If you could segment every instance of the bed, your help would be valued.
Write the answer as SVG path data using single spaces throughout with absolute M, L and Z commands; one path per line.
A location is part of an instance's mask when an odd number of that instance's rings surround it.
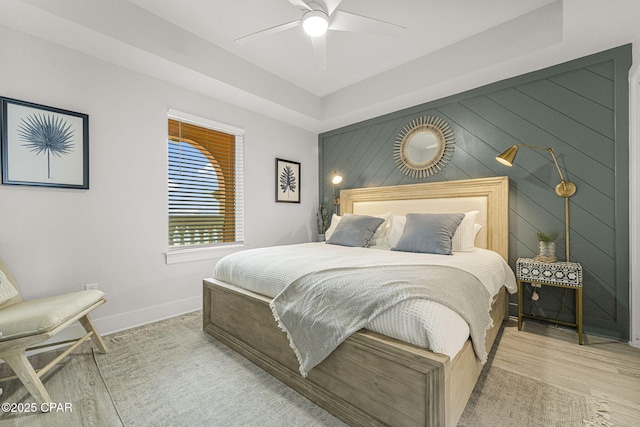
M 291 347 L 286 333 L 281 330 L 275 320 L 270 305 L 274 299 L 239 285 L 234 285 L 218 279 L 210 278 L 203 281 L 203 327 L 205 331 L 350 425 L 455 426 L 463 411 L 483 365 L 470 339 L 466 339 L 454 355 L 431 351 L 414 344 L 363 328 L 352 334 L 325 359 L 302 376 L 298 357 Z M 474 246 L 494 251 L 507 261 L 508 177 L 497 177 L 422 184 L 343 190 L 340 196 L 344 214 L 371 215 L 386 212 L 401 215 L 417 212 L 458 212 L 479 211 L 475 221 L 480 226 Z M 503 286 L 492 298 L 490 316 L 492 325 L 486 332 L 484 346 L 488 352 L 493 344 L 503 320 L 507 318 L 507 291 Z M 368 252 L 376 249 L 361 249 Z

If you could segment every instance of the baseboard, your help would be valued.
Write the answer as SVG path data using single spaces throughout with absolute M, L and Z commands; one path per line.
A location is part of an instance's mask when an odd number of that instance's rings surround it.
M 193 297 L 128 312 L 101 318 L 92 318 L 92 319 L 98 330 L 102 335 L 106 335 L 144 325 L 198 310 L 202 310 L 202 295 Z
M 150 307 L 110 316 L 99 318 L 91 317 L 97 329 L 102 336 L 148 324 L 187 313 L 202 309 L 202 296 L 198 296 Z M 85 333 L 83 328 L 79 323 L 75 323 L 42 344 L 49 344 L 80 337 Z M 29 355 L 51 350 L 57 347 L 50 347 L 43 349 L 36 350 L 26 353 Z

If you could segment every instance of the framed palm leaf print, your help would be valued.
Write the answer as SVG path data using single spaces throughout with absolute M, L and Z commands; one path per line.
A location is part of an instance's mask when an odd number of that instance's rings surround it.
M 300 163 L 292 161 L 276 158 L 276 202 L 300 203 Z
M 6 184 L 89 189 L 88 115 L 56 108 L 8 98 L 0 97 L 1 142 L 0 146 L 2 161 L 2 183 Z

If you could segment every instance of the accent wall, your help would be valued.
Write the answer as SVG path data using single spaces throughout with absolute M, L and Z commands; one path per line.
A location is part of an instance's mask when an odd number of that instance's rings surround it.
M 515 164 L 510 169 L 496 162 L 495 157 L 512 145 L 520 143 L 544 147 L 553 147 L 566 179 L 576 184 L 578 192 L 570 199 L 571 261 L 582 263 L 584 290 L 583 304 L 585 332 L 627 340 L 629 336 L 629 73 L 632 54 L 631 44 L 616 48 L 399 111 L 321 134 L 319 138 L 319 200 L 332 207 L 331 173 L 336 170 L 344 179 L 340 189 L 443 181 L 505 175 L 510 177 L 509 263 L 514 268 L 518 257 L 534 257 L 538 251 L 536 231 L 556 231 L 563 235 L 565 220 L 564 199 L 555 195 L 554 188 L 561 180 L 548 152 L 522 148 Z M 415 179 L 405 175 L 397 169 L 392 156 L 395 138 L 406 124 L 420 116 L 436 116 L 448 121 L 455 134 L 455 150 L 451 161 L 441 172 L 429 178 Z M 572 292 L 544 286 L 532 311 L 543 316 L 572 322 L 575 306 Z M 560 260 L 564 260 L 565 241 L 559 238 L 557 252 Z M 511 299 L 511 315 L 516 314 L 515 295 Z M 528 289 L 524 301 L 532 301 Z

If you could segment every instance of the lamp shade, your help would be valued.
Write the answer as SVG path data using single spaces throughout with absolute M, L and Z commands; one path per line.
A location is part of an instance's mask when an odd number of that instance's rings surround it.
M 519 148 L 517 145 L 513 145 L 498 156 L 496 158 L 497 161 L 502 164 L 510 167 L 512 166 L 516 156 Z

